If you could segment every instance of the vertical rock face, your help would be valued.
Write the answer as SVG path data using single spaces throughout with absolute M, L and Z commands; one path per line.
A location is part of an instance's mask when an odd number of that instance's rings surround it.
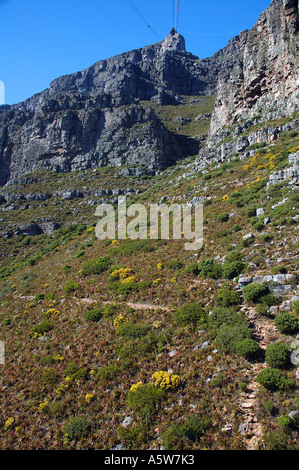
M 250 31 L 246 31 L 240 34 L 240 49 L 237 61 L 229 75 L 225 70 L 218 82 L 216 103 L 211 125 L 211 136 L 222 127 L 264 112 L 273 117 L 280 117 L 291 113 L 298 109 L 299 104 L 298 57 L 299 53 L 298 40 L 298 0 L 274 0 L 266 11 L 262 13 L 258 21 Z
M 142 165 L 152 171 L 160 170 L 188 153 L 188 146 L 182 138 L 178 138 L 167 129 L 152 109 L 142 107 L 139 101 L 144 100 L 161 105 L 178 104 L 179 95 L 194 95 L 211 94 L 215 92 L 216 79 L 212 63 L 207 60 L 200 61 L 196 56 L 186 52 L 184 38 L 174 31 L 162 42 L 100 61 L 84 71 L 61 77 L 53 81 L 48 89 L 19 104 L 0 108 L 0 184 L 4 184 L 11 179 L 17 179 L 23 174 L 41 169 L 61 172 L 93 168 L 109 165 L 118 166 L 125 164 Z
M 18 105 L 0 107 L 0 185 L 35 170 L 45 169 L 57 172 L 73 171 L 104 166 L 140 165 L 155 173 L 185 156 L 194 155 L 198 149 L 198 141 L 176 135 L 167 128 L 152 108 L 142 106 L 142 101 L 151 101 L 155 106 L 179 105 L 182 96 L 216 95 L 216 103 L 211 123 L 210 136 L 214 136 L 220 128 L 261 113 L 277 117 L 294 112 L 298 106 L 298 0 L 274 0 L 270 6 L 261 16 L 251 31 L 246 31 L 231 40 L 226 47 L 209 58 L 201 60 L 187 51 L 184 38 L 173 30 L 164 40 L 156 44 L 100 61 L 85 70 L 55 79 L 49 88 Z

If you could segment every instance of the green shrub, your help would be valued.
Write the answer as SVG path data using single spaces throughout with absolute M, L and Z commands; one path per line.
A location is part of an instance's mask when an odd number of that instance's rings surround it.
M 88 435 L 90 431 L 90 426 L 89 422 L 86 418 L 82 416 L 83 417 L 77 416 L 79 417 L 73 417 L 68 423 L 63 426 L 63 433 L 67 439 L 72 440 L 77 440 Z
M 168 269 L 177 270 L 181 269 L 183 265 L 183 263 L 179 260 L 170 260 L 165 263 L 165 265 Z
M 47 368 L 49 369 L 45 369 L 41 376 L 41 382 L 46 384 L 47 385 L 54 386 L 57 382 L 59 378 L 59 377 L 54 368 Z
M 125 322 L 118 327 L 116 331 L 116 335 L 126 337 L 128 338 L 135 339 L 145 335 L 148 332 L 149 328 L 147 325 L 136 325 L 135 323 L 129 322 Z
M 220 289 L 217 294 L 216 299 L 217 304 L 223 307 L 228 307 L 234 305 L 238 305 L 240 302 L 240 296 L 237 292 L 230 288 L 229 284 L 224 284 Z
M 275 317 L 274 322 L 275 325 L 279 331 L 285 334 L 292 334 L 296 333 L 299 329 L 299 319 L 295 314 L 287 312 L 284 313 L 279 315 Z
M 47 320 L 43 320 L 41 323 L 33 327 L 33 332 L 38 334 L 41 335 L 42 335 L 50 331 L 54 328 L 53 324 Z
M 243 255 L 238 251 L 234 249 L 230 250 L 232 251 L 229 251 L 224 261 L 228 263 L 238 261 L 242 261 Z
M 272 343 L 270 344 L 269 344 L 266 350 L 265 359 L 267 363 L 270 367 L 278 369 L 282 369 L 288 366 L 289 362 L 289 351 L 287 347 L 284 343 Z
M 193 324 L 193 326 L 204 325 L 207 320 L 207 314 L 199 304 L 193 302 L 183 306 L 175 312 L 174 317 L 175 321 L 183 326 L 187 326 Z
M 192 415 L 187 419 L 185 423 L 180 426 L 180 434 L 188 439 L 193 442 L 198 441 L 203 434 L 209 429 L 210 429 L 212 425 L 212 421 L 210 418 L 200 415 Z
M 119 307 L 117 305 L 113 304 L 105 304 L 107 305 L 103 306 L 102 313 L 103 317 L 109 317 L 113 315 L 118 311 Z
M 248 359 L 252 359 L 256 357 L 260 351 L 260 350 L 259 346 L 257 342 L 250 338 L 246 338 L 241 341 L 237 343 L 236 344 L 236 353 Z
M 228 261 L 226 260 L 223 267 L 223 277 L 227 279 L 232 279 L 236 277 L 243 271 L 245 266 L 243 262 L 241 261 Z
M 218 279 L 222 277 L 222 267 L 213 260 L 202 260 L 198 265 L 198 274 L 206 278 L 211 278 Z
M 160 388 L 156 388 L 153 384 L 149 383 L 149 384 L 140 385 L 136 390 L 130 390 L 127 397 L 127 403 L 130 408 L 139 416 L 146 419 L 153 415 L 162 398 L 164 391 Z
M 243 288 L 242 293 L 243 291 L 244 300 L 246 301 L 250 301 L 254 303 L 255 303 L 259 302 L 264 295 L 266 295 L 269 291 L 267 286 L 263 284 L 255 283 L 251 283 Z
M 146 442 L 147 432 L 147 428 L 142 424 L 138 424 L 133 427 L 131 426 L 127 428 L 123 426 L 119 426 L 117 429 L 117 434 L 119 439 L 125 444 L 126 448 L 130 449 L 132 447 L 140 446 Z
M 280 296 L 273 295 L 273 294 L 269 292 L 261 297 L 259 301 L 261 303 L 267 306 L 280 305 L 282 301 L 282 297 Z
M 281 429 L 278 429 L 271 432 L 266 432 L 264 436 L 263 437 L 264 444 L 265 446 L 265 450 L 277 451 L 278 450 L 296 450 L 298 449 L 297 445 L 292 442 L 294 440 L 291 440 L 289 435 L 284 433 Z
M 241 231 L 242 229 L 240 225 L 238 224 L 234 224 L 232 227 L 232 231 L 237 232 Z
M 278 265 L 274 267 L 273 267 L 271 271 L 273 275 L 274 274 L 284 274 L 288 273 L 288 268 L 282 265 Z
M 293 311 L 297 314 L 299 314 L 299 302 L 298 300 L 294 302 L 293 301 L 292 307 Z
M 224 385 L 227 381 L 227 374 L 226 374 L 223 372 L 219 372 L 215 377 L 211 379 L 210 384 L 210 386 L 215 387 L 216 387 L 220 388 L 224 386 Z
M 263 222 L 261 221 L 257 221 L 257 222 L 253 224 L 253 228 L 258 231 L 260 231 L 264 230 L 265 226 Z
M 198 263 L 194 262 L 190 263 L 185 269 L 184 271 L 186 274 L 190 274 L 189 273 L 194 275 L 198 275 L 199 274 L 198 267 Z
M 257 374 L 256 381 L 266 388 L 273 391 L 284 390 L 288 390 L 294 387 L 295 383 L 293 379 L 285 377 L 279 369 L 269 367 L 264 369 Z
M 64 375 L 67 376 L 71 376 L 79 371 L 79 366 L 74 362 L 70 362 L 67 366 L 64 371 Z
M 93 259 L 87 261 L 83 264 L 81 269 L 83 277 L 84 276 L 88 276 L 93 275 L 100 274 L 111 266 L 112 263 L 109 257 L 105 256 L 102 256 L 104 257 Z
M 208 318 L 208 325 L 209 329 L 212 333 L 216 334 L 222 326 L 233 326 L 237 324 L 243 324 L 247 326 L 248 322 L 244 316 L 238 313 L 231 307 L 227 307 L 215 306 L 212 311 Z
M 269 234 L 261 234 L 260 236 L 261 240 L 263 243 L 267 243 L 271 241 L 273 239 L 273 235 Z
M 91 308 L 87 310 L 87 311 L 84 315 L 84 320 L 88 322 L 97 322 L 101 319 L 102 315 L 102 309 L 100 308 Z
M 171 424 L 163 433 L 162 436 L 163 444 L 163 448 L 166 450 L 176 450 L 180 448 L 180 444 L 181 436 L 180 427 L 175 424 Z
M 103 366 L 100 368 L 97 374 L 98 377 L 100 381 L 107 381 L 115 379 L 115 378 L 120 371 L 120 369 L 118 365 L 110 364 L 109 365 Z
M 250 206 L 246 208 L 244 212 L 246 216 L 250 218 L 252 217 L 256 217 L 256 213 L 257 207 L 255 204 L 254 206 Z
M 284 428 L 290 428 L 292 424 L 292 420 L 290 416 L 286 415 L 283 415 L 279 417 L 278 422 L 279 425 Z
M 43 293 L 38 293 L 35 297 L 34 301 L 38 303 L 39 302 L 43 300 L 44 300 L 45 296 L 45 294 Z
M 217 220 L 223 223 L 223 222 L 227 222 L 229 219 L 229 214 L 225 212 L 223 213 L 222 213 L 217 216 Z
M 63 289 L 63 293 L 66 294 L 73 292 L 74 292 L 79 289 L 80 286 L 79 283 L 76 282 L 72 280 L 68 280 L 65 284 Z
M 243 340 L 251 337 L 251 332 L 247 324 L 243 322 L 241 322 L 234 325 L 223 325 L 218 332 L 216 338 L 216 344 L 219 349 L 224 352 L 228 353 L 232 352 L 236 352 L 236 345 Z
M 231 194 L 228 200 L 228 202 L 229 204 L 237 207 L 241 207 L 243 206 L 242 195 L 242 194 L 236 191 L 232 193 Z

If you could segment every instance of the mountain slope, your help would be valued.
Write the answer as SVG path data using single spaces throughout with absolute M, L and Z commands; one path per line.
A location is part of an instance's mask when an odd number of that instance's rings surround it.
M 99 62 L 85 71 L 55 80 L 49 90 L 1 111 L 3 125 L 0 142 L 2 146 L 0 208 L 0 384 L 1 395 L 0 422 L 1 449 L 33 450 L 158 450 L 182 450 L 191 454 L 198 450 L 298 450 L 299 334 L 298 245 L 299 122 L 293 85 L 296 64 L 292 49 L 295 41 L 295 3 L 290 1 L 273 2 L 253 30 L 231 40 L 226 48 L 203 61 L 185 52 L 184 39 L 175 33 L 156 45 Z M 204 241 L 202 249 L 186 251 L 184 230 L 180 239 L 143 239 L 97 239 L 95 207 L 108 203 L 114 210 L 126 198 L 128 206 L 137 202 L 149 210 L 151 204 L 203 205 Z M 278 45 L 289 68 L 281 83 L 282 94 L 274 114 L 271 107 L 279 86 L 269 58 Z M 253 74 L 259 74 L 261 62 L 266 64 L 267 83 L 255 102 L 246 98 Z M 244 84 L 235 78 L 243 58 L 251 55 L 252 64 L 243 62 Z M 276 25 L 287 24 L 290 35 L 282 39 Z M 277 32 L 279 44 L 272 43 Z

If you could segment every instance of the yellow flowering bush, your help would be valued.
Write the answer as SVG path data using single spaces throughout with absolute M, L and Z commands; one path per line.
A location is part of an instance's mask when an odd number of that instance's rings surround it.
M 55 391 L 55 393 L 59 396 L 66 391 L 69 387 L 69 383 L 71 380 L 71 378 L 70 377 L 66 377 L 65 381 L 66 383 L 61 384 Z
M 165 371 L 157 371 L 159 372 L 155 372 L 152 376 L 152 379 L 155 380 L 155 386 L 158 387 L 162 388 L 164 390 L 177 388 L 180 384 L 181 380 L 179 376 L 174 374 L 171 374 Z
M 59 315 L 60 313 L 60 311 L 54 308 L 50 308 L 49 310 L 48 308 L 47 315 Z
M 133 384 L 130 389 L 130 392 L 134 392 L 135 391 L 143 385 L 143 384 L 140 380 L 137 384 Z
M 42 411 L 43 411 L 49 407 L 49 402 L 42 402 L 44 403 L 40 403 L 39 406 L 39 410 Z
M 290 149 L 290 153 L 292 154 L 297 152 L 299 149 L 299 145 L 297 146 L 296 146 Z
M 92 393 L 88 393 L 90 394 L 86 394 L 85 399 L 87 402 L 88 403 L 89 403 L 93 400 L 94 396 Z
M 15 421 L 13 417 L 9 417 L 11 418 L 8 418 L 4 425 L 7 430 L 14 422 Z
M 157 265 L 157 269 L 161 270 L 162 268 L 163 270 L 163 266 L 162 263 L 158 263 Z
M 133 270 L 130 268 L 121 268 L 113 271 L 109 276 L 111 280 L 125 279 L 133 273 Z
M 118 327 L 122 324 L 129 321 L 128 320 L 124 315 L 123 315 L 121 314 L 119 315 L 115 318 L 113 323 L 114 327 Z
M 153 285 L 156 285 L 160 283 L 162 281 L 160 280 L 162 279 L 158 278 L 153 281 Z
M 60 353 L 59 353 L 55 356 L 53 356 L 53 359 L 56 361 L 63 361 L 64 359 L 63 355 L 62 357 Z
M 133 276 L 128 277 L 122 280 L 122 284 L 126 284 L 128 283 L 135 282 L 136 278 L 137 277 L 133 275 Z

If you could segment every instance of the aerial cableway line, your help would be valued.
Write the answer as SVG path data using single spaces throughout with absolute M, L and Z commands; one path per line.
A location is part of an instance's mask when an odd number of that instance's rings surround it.
M 172 30 L 175 31 L 177 31 L 178 27 L 178 23 L 180 10 L 180 0 L 173 0 L 173 26 Z
M 144 16 L 140 10 L 133 1 L 134 0 L 126 0 L 126 1 L 143 23 L 145 23 L 149 30 L 150 29 L 160 40 L 160 37 L 158 33 L 152 28 L 150 24 Z

